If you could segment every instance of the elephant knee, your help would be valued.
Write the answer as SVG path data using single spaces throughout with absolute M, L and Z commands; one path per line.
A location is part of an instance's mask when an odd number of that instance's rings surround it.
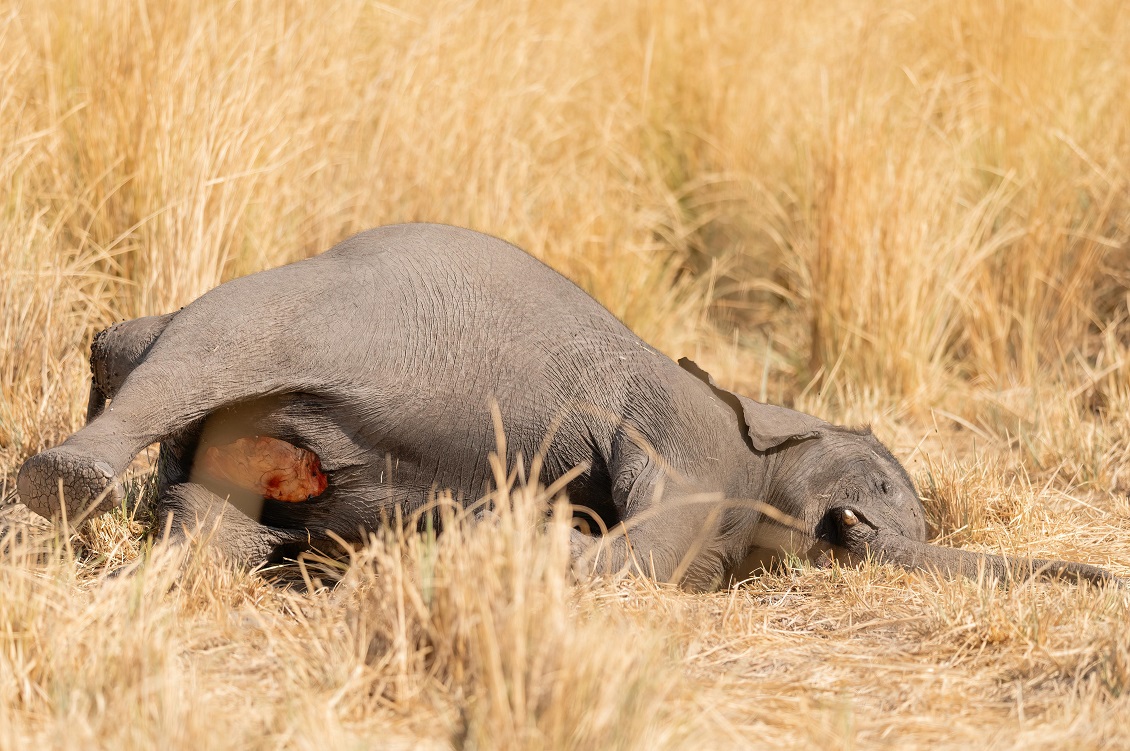
M 255 566 L 267 560 L 276 545 L 269 530 L 249 517 L 236 507 L 197 483 L 181 483 L 168 487 L 158 501 L 157 520 L 159 531 L 168 541 L 177 544 L 192 543 L 216 552 L 224 558 L 241 564 Z
M 622 538 L 611 540 L 606 536 L 591 536 L 573 528 L 570 532 L 570 555 L 573 574 L 579 579 L 595 575 L 607 575 L 617 572 L 624 564 Z

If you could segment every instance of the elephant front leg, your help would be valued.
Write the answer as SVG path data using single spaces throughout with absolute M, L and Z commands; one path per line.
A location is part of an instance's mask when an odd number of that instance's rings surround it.
M 627 570 L 663 582 L 674 583 L 691 590 L 704 591 L 715 589 L 720 585 L 725 563 L 719 544 L 721 523 L 719 499 L 712 495 L 666 498 L 611 529 L 606 535 L 594 538 L 573 529 L 571 533 L 571 550 L 574 571 L 579 575 L 606 574 Z
M 167 541 L 173 544 L 195 544 L 207 547 L 226 559 L 250 567 L 258 566 L 273 559 L 282 547 L 309 546 L 312 541 L 307 530 L 283 529 L 264 525 L 253 519 L 234 505 L 197 483 L 185 482 L 168 487 L 159 500 L 157 512 L 158 527 L 163 535 L 167 529 Z

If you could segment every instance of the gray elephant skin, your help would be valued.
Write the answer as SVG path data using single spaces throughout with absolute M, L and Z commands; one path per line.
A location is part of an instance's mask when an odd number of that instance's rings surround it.
M 820 560 L 836 554 L 972 576 L 1049 575 L 1100 582 L 1115 578 L 1093 565 L 977 554 L 928 544 L 922 503 L 904 469 L 870 431 L 849 429 L 724 390 L 690 360 L 673 361 L 646 343 L 573 283 L 511 244 L 470 230 L 432 224 L 406 224 L 365 231 L 312 258 L 224 283 L 175 313 L 122 322 L 101 333 L 92 344 L 92 383 L 87 425 L 64 442 L 25 461 L 17 477 L 18 493 L 27 507 L 48 518 L 109 510 L 124 498 L 119 478 L 140 450 L 160 440 L 158 512 L 176 536 L 203 523 L 214 525 L 210 539 L 224 554 L 253 565 L 338 537 L 354 542 L 392 518 L 425 519 L 437 491 L 448 490 L 466 506 L 491 489 L 488 456 L 497 444 L 491 404 L 498 405 L 511 464 L 542 454 L 541 483 L 567 478 L 567 495 L 597 536 L 573 530 L 572 546 L 578 565 L 603 571 L 633 567 L 645 574 L 696 590 L 716 587 L 763 551 Z M 311 461 L 313 484 L 298 484 L 299 498 L 280 499 L 243 477 L 205 471 L 200 466 L 241 445 L 254 465 L 258 436 Z M 276 459 L 292 477 L 299 459 Z

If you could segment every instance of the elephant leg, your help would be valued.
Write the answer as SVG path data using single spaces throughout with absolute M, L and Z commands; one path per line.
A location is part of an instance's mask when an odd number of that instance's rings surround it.
M 255 347 L 230 343 L 210 346 L 189 335 L 166 342 L 172 331 L 167 331 L 146 351 L 137 356 L 142 359 L 119 386 L 114 371 L 108 381 L 113 401 L 104 411 L 63 443 L 28 459 L 17 474 L 17 487 L 21 500 L 33 511 L 49 519 L 64 511 L 72 519 L 80 514 L 105 512 L 121 503 L 125 493 L 118 478 L 140 451 L 154 442 L 187 432 L 194 424 L 221 407 L 291 387 L 303 388 L 304 383 L 285 368 L 278 367 L 278 358 L 269 341 Z M 181 352 L 194 347 L 198 352 Z
M 270 561 L 283 549 L 305 548 L 323 540 L 313 540 L 307 531 L 277 528 L 258 523 L 234 505 L 199 484 L 186 482 L 171 486 L 162 495 L 158 503 L 157 518 L 160 531 L 168 530 L 167 541 L 174 544 L 196 543 L 216 552 L 226 559 L 251 568 Z
M 594 538 L 574 529 L 571 534 L 571 552 L 574 562 L 574 571 L 581 575 L 590 573 L 607 574 L 628 568 L 658 581 L 678 584 L 690 590 L 706 591 L 719 587 L 726 564 L 725 556 L 718 546 L 723 520 L 721 498 L 716 494 L 700 494 L 664 498 L 626 519 L 603 536 Z
M 21 499 L 33 512 L 50 519 L 64 509 L 71 520 L 85 513 L 101 513 L 121 504 L 125 491 L 116 478 L 143 447 L 130 451 L 111 443 L 93 456 L 84 453 L 82 438 L 69 448 L 67 443 L 31 458 L 22 466 L 17 477 L 17 488 Z M 144 359 L 148 351 L 176 314 L 139 318 L 114 325 L 96 335 L 91 345 L 91 383 L 87 411 L 87 426 L 93 426 L 103 416 L 107 399 L 114 399 L 127 378 Z
M 116 324 L 98 333 L 92 341 L 90 358 L 91 376 L 91 385 L 86 418 L 87 425 L 102 413 L 107 399 L 114 398 L 126 378 L 144 358 L 149 349 L 177 313 L 144 317 Z

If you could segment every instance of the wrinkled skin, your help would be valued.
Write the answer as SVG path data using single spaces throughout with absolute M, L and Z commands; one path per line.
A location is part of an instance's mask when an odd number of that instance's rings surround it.
M 567 493 L 591 528 L 610 530 L 604 537 L 572 532 L 577 568 L 607 571 L 634 565 L 645 573 L 695 589 L 715 588 L 767 551 L 824 560 L 831 551 L 852 560 L 871 556 L 905 566 L 1002 577 L 1015 570 L 1102 581 L 1110 575 L 1087 565 L 1013 560 L 929 546 L 921 502 L 902 467 L 868 431 L 854 431 L 722 390 L 690 360 L 677 364 L 645 343 L 575 285 L 514 246 L 470 230 L 423 224 L 385 227 L 359 234 L 317 257 L 222 284 L 176 313 L 119 323 L 94 339 L 88 424 L 66 441 L 29 459 L 18 472 L 18 491 L 29 508 L 48 518 L 107 510 L 122 501 L 119 476 L 142 448 L 161 441 L 159 512 L 176 537 L 203 528 L 212 544 L 233 558 L 255 565 L 337 536 L 353 542 L 391 518 L 420 519 L 436 490 L 449 489 L 466 504 L 491 489 L 487 457 L 497 444 L 490 404 L 497 404 L 506 431 L 509 461 L 526 464 L 544 448 L 541 482 L 549 484 L 576 469 Z

